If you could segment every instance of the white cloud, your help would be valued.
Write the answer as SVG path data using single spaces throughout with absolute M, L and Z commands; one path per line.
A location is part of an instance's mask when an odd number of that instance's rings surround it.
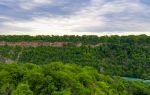
M 61 34 L 62 33 L 72 33 L 78 31 L 76 32 L 83 30 L 85 32 L 87 27 L 103 27 L 105 23 L 104 23 L 103 19 L 105 18 L 98 16 L 97 11 L 96 13 L 95 8 L 88 7 L 84 9 L 81 9 L 80 11 L 66 17 L 62 16 L 58 16 L 38 17 L 33 17 L 33 19 L 29 21 L 28 20 L 22 21 L 17 21 L 5 22 L 4 25 L 10 27 L 21 28 L 25 29 L 24 28 L 30 29 L 30 32 L 34 32 L 37 33 L 37 32 L 41 33 L 43 32 L 44 34 L 55 33 Z M 27 33 L 26 30 L 25 32 Z M 23 29 L 22 31 L 24 31 Z
M 18 28 L 22 28 L 22 31 L 24 31 L 23 29 L 25 28 L 30 29 L 30 32 L 41 32 L 45 33 L 45 34 L 49 32 L 49 33 L 52 32 L 57 32 L 59 35 L 62 31 L 62 33 L 68 32 L 72 33 L 73 32 L 77 29 L 84 29 L 82 28 L 90 27 L 99 26 L 99 27 L 104 25 L 104 24 L 101 20 L 101 18 L 97 18 L 96 16 L 96 19 L 93 15 L 89 15 L 81 14 L 79 15 L 77 14 L 72 16 L 66 17 L 60 17 L 62 16 L 55 17 L 51 16 L 47 17 L 37 17 L 30 21 L 16 21 L 8 22 L 4 23 L 5 26 Z
M 11 19 L 5 16 L 0 16 L 0 19 L 10 20 Z
M 3 23 L 4 27 L 4 28 L 0 30 L 0 34 L 3 34 L 2 31 L 6 30 L 8 34 L 25 34 L 36 35 L 34 34 L 40 35 L 38 34 L 62 35 L 66 34 L 71 35 L 93 35 L 91 34 L 98 35 L 111 35 L 116 34 L 120 35 L 135 34 L 145 34 L 143 33 L 150 35 L 150 22 L 145 22 L 140 20 L 133 16 L 125 15 L 122 17 L 119 16 L 119 14 L 128 12 L 131 13 L 141 13 L 139 12 L 145 13 L 145 9 L 139 2 L 139 0 L 134 0 L 134 2 L 129 0 L 116 0 L 109 2 L 105 2 L 105 0 L 91 0 L 91 4 L 88 6 L 81 9 L 81 10 L 74 13 L 68 16 L 56 16 L 52 15 L 39 17 L 33 17 L 32 20 L 13 20 Z M 24 0 L 24 4 L 22 3 L 21 7 L 29 10 L 48 3 L 51 4 L 53 3 L 53 0 Z M 115 18 L 113 17 L 105 17 L 106 14 L 117 14 Z M 95 31 L 93 30 L 99 29 L 100 32 Z
M 20 4 L 19 4 L 21 8 L 28 10 L 30 10 L 40 6 L 53 3 L 54 0 L 20 0 Z

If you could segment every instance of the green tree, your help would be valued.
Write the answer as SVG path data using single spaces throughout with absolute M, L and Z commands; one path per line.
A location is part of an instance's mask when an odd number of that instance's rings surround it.
M 13 91 L 13 95 L 33 95 L 33 93 L 30 89 L 28 84 L 25 84 L 21 83 L 17 86 L 16 90 Z

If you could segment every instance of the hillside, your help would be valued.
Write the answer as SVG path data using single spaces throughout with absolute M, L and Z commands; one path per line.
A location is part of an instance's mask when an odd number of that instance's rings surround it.
M 108 37 L 86 36 L 73 36 L 74 38 L 70 36 L 65 36 L 56 38 L 55 36 L 51 37 L 43 36 L 38 36 L 34 37 L 28 36 L 1 36 L 0 39 L 0 61 L 6 63 L 17 62 L 26 63 L 31 62 L 29 63 L 41 64 L 51 62 L 55 62 L 74 63 L 79 64 L 83 66 L 91 66 L 95 68 L 100 72 L 104 74 L 107 74 L 112 76 L 117 75 L 122 76 L 139 78 L 150 79 L 150 48 L 150 44 L 148 39 L 150 38 L 149 36 L 141 35 L 137 36 L 116 36 Z M 30 42 L 29 39 L 33 39 Z M 38 39 L 41 37 L 41 40 Z M 25 39 L 30 38 L 27 40 Z
M 101 37 L 93 36 L 34 36 L 36 37 L 28 36 L 0 36 L 0 60 L 1 64 L 0 71 L 0 77 L 2 77 L 0 80 L 0 95 L 8 95 L 12 94 L 17 95 L 22 95 L 19 93 L 29 93 L 27 95 L 83 95 L 150 95 L 149 88 L 150 90 L 150 85 L 146 84 L 141 81 L 128 81 L 121 78 L 122 77 L 127 77 L 145 79 L 150 80 L 150 37 L 145 35 L 140 35 L 138 36 L 110 36 L 112 37 L 105 36 Z

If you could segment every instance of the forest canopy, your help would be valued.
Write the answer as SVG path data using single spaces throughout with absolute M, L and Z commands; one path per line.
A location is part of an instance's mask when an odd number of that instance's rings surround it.
M 106 76 L 97 72 L 94 68 L 88 67 L 87 66 L 83 67 L 73 64 L 66 64 L 66 65 L 62 63 L 51 63 L 43 65 L 27 64 L 14 64 L 16 63 L 10 64 L 5 64 L 1 63 L 0 72 L 0 95 L 150 95 L 150 85 L 139 81 L 129 81 L 123 80 L 118 77 L 115 77 L 111 78 L 110 76 Z
M 46 35 L 48 36 L 42 35 L 35 36 L 23 35 L 18 36 L 16 35 L 0 35 L 0 41 L 15 42 L 27 41 L 28 42 L 34 41 L 41 42 L 80 42 L 88 44 L 87 43 L 93 44 L 102 42 L 117 43 L 150 43 L 150 36 L 145 35 L 143 34 L 144 35 L 140 35 L 134 36 L 136 35 L 122 36 L 115 35 L 111 36 L 103 36 L 99 37 L 95 35 L 88 35 L 78 36 L 72 35 L 68 36 L 68 35 L 61 36 L 57 36 L 51 35 L 53 36 Z

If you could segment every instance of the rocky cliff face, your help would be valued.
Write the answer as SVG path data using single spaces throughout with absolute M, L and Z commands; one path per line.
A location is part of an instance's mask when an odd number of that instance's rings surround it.
M 30 46 L 34 47 L 41 46 L 55 46 L 60 47 L 70 44 L 69 42 L 52 42 L 54 43 L 50 42 L 0 42 L 0 46 Z
M 7 63 L 13 63 L 14 61 L 8 58 L 4 57 L 0 55 L 0 62 Z
M 2 41 L 4 42 L 0 42 L 0 46 L 17 46 L 30 47 L 44 46 L 49 46 L 62 47 L 66 45 L 71 45 L 79 47 L 82 46 L 82 43 L 78 43 L 66 42 L 6 42 Z M 87 45 L 93 47 L 104 45 L 106 43 L 99 43 L 95 45 Z

